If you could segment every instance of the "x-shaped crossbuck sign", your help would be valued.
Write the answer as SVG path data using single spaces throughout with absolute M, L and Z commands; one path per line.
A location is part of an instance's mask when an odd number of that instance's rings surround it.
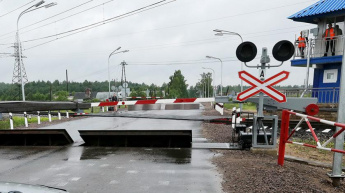
M 275 100 L 280 103 L 286 102 L 286 96 L 282 93 L 272 87 L 272 86 L 277 84 L 282 81 L 287 79 L 289 75 L 289 72 L 285 71 L 283 71 L 263 81 L 262 81 L 245 71 L 240 71 L 239 74 L 240 79 L 244 80 L 246 82 L 252 86 L 252 87 L 238 94 L 237 99 L 237 100 L 242 101 L 243 101 L 255 95 L 260 92 L 264 93 Z

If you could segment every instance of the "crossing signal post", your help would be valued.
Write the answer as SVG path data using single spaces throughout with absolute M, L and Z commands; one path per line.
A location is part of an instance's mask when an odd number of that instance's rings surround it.
M 270 59 L 267 53 L 267 48 L 263 48 L 261 57 L 260 61 L 261 65 L 250 66 L 245 63 L 252 61 L 255 58 L 257 53 L 257 49 L 254 43 L 250 42 L 244 42 L 237 47 L 236 54 L 237 58 L 244 63 L 246 67 L 251 68 L 257 68 L 259 71 L 259 79 L 245 71 L 239 72 L 239 77 L 246 82 L 252 86 L 252 87 L 238 94 L 237 100 L 242 102 L 251 97 L 255 95 L 259 94 L 258 110 L 257 114 L 254 118 L 252 130 L 252 147 L 275 148 L 276 144 L 277 136 L 277 128 L 278 116 L 266 116 L 263 114 L 264 98 L 264 93 L 270 97 L 280 103 L 286 102 L 286 98 L 285 95 L 276 90 L 272 86 L 288 78 L 290 72 L 283 71 L 271 77 L 266 79 L 266 69 L 273 67 L 280 67 L 284 61 L 289 60 L 293 56 L 294 52 L 294 47 L 292 43 L 288 41 L 284 40 L 277 43 L 273 48 L 272 53 L 275 59 L 282 63 L 278 65 L 269 65 Z M 274 124 L 272 126 L 272 131 L 269 136 L 263 123 L 263 119 L 272 119 Z M 269 142 L 271 137 L 272 144 Z M 262 133 L 259 133 L 261 129 Z

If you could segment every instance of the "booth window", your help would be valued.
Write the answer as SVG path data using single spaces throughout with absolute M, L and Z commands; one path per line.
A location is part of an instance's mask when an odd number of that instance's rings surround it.
M 324 70 L 323 84 L 324 83 L 335 83 L 337 82 L 338 70 L 336 69 L 332 69 L 328 70 Z

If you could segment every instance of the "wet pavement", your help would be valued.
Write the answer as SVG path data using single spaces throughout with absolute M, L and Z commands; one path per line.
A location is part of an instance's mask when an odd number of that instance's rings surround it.
M 201 122 L 145 119 L 101 117 L 78 120 L 45 127 L 45 129 L 62 128 L 67 130 L 76 142 L 74 145 L 66 147 L 0 147 L 0 181 L 18 182 L 32 184 L 38 184 L 65 189 L 71 192 L 175 192 L 221 192 L 221 178 L 211 160 L 214 155 L 210 150 L 196 149 L 138 148 L 94 147 L 78 146 L 83 143 L 77 130 L 114 130 L 118 129 L 127 130 L 157 129 L 162 130 L 184 129 L 193 131 L 193 137 L 201 140 Z M 149 113 L 188 115 L 202 115 L 200 110 L 176 110 L 172 111 L 152 111 Z M 145 112 L 132 112 L 136 114 Z

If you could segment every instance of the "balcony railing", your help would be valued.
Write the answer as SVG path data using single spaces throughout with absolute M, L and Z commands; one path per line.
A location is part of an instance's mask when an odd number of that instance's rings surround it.
M 343 48 L 345 36 L 343 35 L 339 35 L 341 36 L 335 36 L 334 39 L 328 40 L 324 38 L 320 39 L 309 39 L 311 46 L 311 53 L 310 57 L 323 57 L 325 53 L 326 49 L 326 45 L 329 44 L 328 55 L 326 56 L 332 56 L 332 51 L 336 55 L 342 55 L 343 53 Z M 297 40 L 294 45 L 295 45 L 295 54 L 293 59 L 298 59 L 302 58 L 302 55 L 300 50 L 298 47 L 299 42 Z M 307 58 L 308 43 L 305 43 L 306 46 L 304 50 L 304 58 Z M 331 44 L 333 44 L 333 51 L 331 48 Z
M 280 91 L 288 97 L 301 97 L 303 93 L 303 97 L 311 97 L 316 98 L 318 99 L 318 103 L 323 104 L 337 104 L 339 101 L 339 87 L 328 87 L 326 88 L 310 88 L 306 89 L 298 88 L 280 89 Z

